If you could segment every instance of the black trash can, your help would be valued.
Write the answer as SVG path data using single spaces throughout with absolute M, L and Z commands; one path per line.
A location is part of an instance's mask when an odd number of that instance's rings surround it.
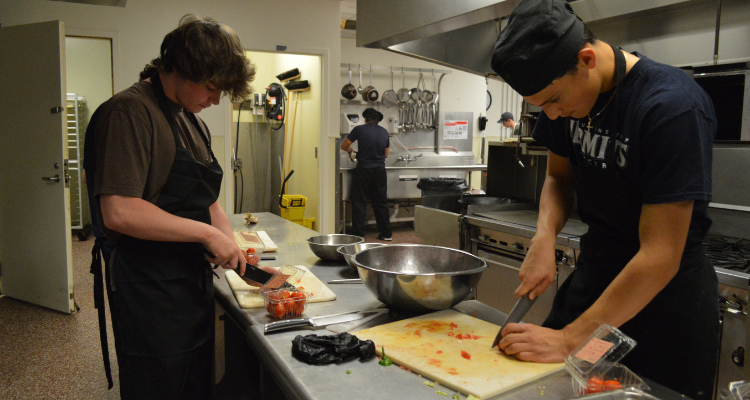
M 469 189 L 465 179 L 453 178 L 421 178 L 416 187 L 421 190 L 421 204 L 426 207 L 429 207 L 451 212 L 459 213 L 460 207 L 458 202 L 461 198 L 462 193 Z

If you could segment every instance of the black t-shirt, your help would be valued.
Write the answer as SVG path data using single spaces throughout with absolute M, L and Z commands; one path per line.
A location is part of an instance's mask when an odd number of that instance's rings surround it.
M 612 136 L 617 123 L 616 152 L 616 169 L 624 181 L 639 194 L 642 204 L 657 204 L 684 201 L 695 201 L 690 228 L 702 237 L 712 224 L 706 209 L 711 197 L 712 144 L 716 129 L 716 118 L 712 102 L 706 93 L 680 69 L 656 62 L 634 52 L 640 59 L 627 74 L 617 99 L 592 121 L 592 132 L 587 130 L 588 118 L 578 119 L 559 118 L 553 121 L 542 112 L 531 136 L 555 154 L 568 158 L 574 168 L 607 168 L 603 144 L 612 143 Z M 593 110 L 601 110 L 613 94 L 609 91 L 600 95 Z M 570 121 L 570 133 L 566 135 L 565 122 Z
M 385 151 L 389 146 L 389 136 L 387 130 L 375 123 L 367 123 L 355 127 L 346 138 L 352 142 L 358 141 L 357 162 L 359 168 L 385 168 Z

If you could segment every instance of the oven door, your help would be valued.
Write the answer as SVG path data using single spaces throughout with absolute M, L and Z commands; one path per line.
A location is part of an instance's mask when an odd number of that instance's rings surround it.
M 478 247 L 476 255 L 486 261 L 488 268 L 483 274 L 477 288 L 477 300 L 482 302 L 508 315 L 518 300 L 513 294 L 520 284 L 518 276 L 523 259 L 518 257 Z M 536 302 L 524 318 L 523 322 L 541 325 L 548 315 L 552 307 L 552 303 L 557 290 L 557 284 L 552 284 Z

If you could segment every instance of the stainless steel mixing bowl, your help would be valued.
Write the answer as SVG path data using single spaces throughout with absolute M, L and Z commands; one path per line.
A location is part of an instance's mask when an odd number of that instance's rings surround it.
M 349 265 L 356 270 L 356 267 L 351 261 L 352 256 L 366 249 L 383 246 L 385 244 L 379 243 L 359 243 L 355 244 L 352 244 L 340 246 L 337 250 L 338 253 L 342 254 L 344 258 Z
M 343 255 L 337 252 L 338 247 L 343 245 L 361 243 L 365 240 L 362 237 L 342 234 L 330 234 L 328 235 L 315 236 L 308 238 L 307 242 L 310 248 L 315 255 L 324 260 L 329 260 L 333 261 L 338 260 L 344 260 Z
M 489 267 L 483 260 L 469 253 L 444 247 L 421 245 L 396 244 L 363 250 L 352 257 L 352 262 L 356 267 L 363 282 L 378 300 L 395 309 L 414 312 L 427 312 L 447 309 L 466 299 L 481 277 L 482 272 Z

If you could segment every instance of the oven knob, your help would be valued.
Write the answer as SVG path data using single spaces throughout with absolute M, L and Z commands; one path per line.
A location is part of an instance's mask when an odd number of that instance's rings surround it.
M 555 250 L 555 256 L 557 263 L 567 263 L 567 259 L 568 260 L 563 251 L 558 249 L 559 250 Z
M 731 358 L 734 364 L 738 366 L 743 367 L 744 365 L 744 349 L 743 347 L 739 347 L 731 353 Z

